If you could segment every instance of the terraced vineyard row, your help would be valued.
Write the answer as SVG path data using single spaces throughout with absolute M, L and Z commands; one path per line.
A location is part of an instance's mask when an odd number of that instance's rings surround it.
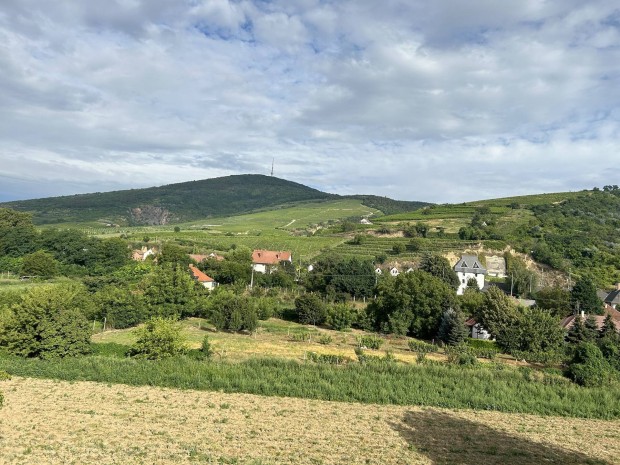
M 421 239 L 421 245 L 418 251 L 411 250 L 407 247 L 411 240 L 408 238 L 369 238 L 361 244 L 352 244 L 350 241 L 344 242 L 333 248 L 330 252 L 336 254 L 343 256 L 363 258 L 373 258 L 385 254 L 392 257 L 400 259 L 413 259 L 421 255 L 426 252 L 445 253 L 450 252 L 461 252 L 468 249 L 479 249 L 482 245 L 485 249 L 502 250 L 506 244 L 502 241 L 491 240 L 483 241 L 466 241 L 455 239 L 437 239 L 429 240 Z M 405 251 L 396 255 L 393 250 L 395 244 L 401 244 L 405 246 Z

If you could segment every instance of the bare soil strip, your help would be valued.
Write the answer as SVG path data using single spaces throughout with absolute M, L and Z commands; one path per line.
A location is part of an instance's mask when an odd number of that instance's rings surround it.
M 82 382 L 14 378 L 0 383 L 6 403 L 0 411 L 0 464 L 225 464 L 477 464 L 620 464 L 620 421 L 605 421 L 485 412 L 354 404 L 287 398 L 191 391 Z

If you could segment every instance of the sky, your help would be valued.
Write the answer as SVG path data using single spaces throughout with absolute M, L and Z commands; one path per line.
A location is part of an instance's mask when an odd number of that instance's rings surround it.
M 337 194 L 376 194 L 398 199 L 450 203 L 523 194 L 580 190 L 618 183 L 620 158 L 620 4 L 613 0 L 435 0 L 101 0 L 0 0 L 0 201 L 146 187 L 244 173 L 270 174 L 273 161 L 275 176 Z

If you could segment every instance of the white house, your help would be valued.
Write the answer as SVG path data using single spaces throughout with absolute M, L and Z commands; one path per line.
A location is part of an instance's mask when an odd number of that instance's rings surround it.
M 376 269 L 375 267 L 375 272 L 377 275 L 381 275 L 382 273 L 382 269 L 378 267 Z
M 457 295 L 462 295 L 467 286 L 468 281 L 471 279 L 475 279 L 478 289 L 483 289 L 485 282 L 485 275 L 487 274 L 487 270 L 482 266 L 477 256 L 471 255 L 463 255 L 454 267 L 454 271 L 455 271 L 459 280 L 459 287 L 457 290 Z
M 142 246 L 141 250 L 133 250 L 132 253 L 132 259 L 138 261 L 144 261 L 150 256 L 155 256 L 155 251 L 151 248 L 147 248 L 146 246 Z
M 478 339 L 487 340 L 491 339 L 491 335 L 481 324 L 477 323 L 474 318 L 469 318 L 464 324 L 469 328 L 469 336 L 474 339 Z
M 400 271 L 395 267 L 391 267 L 393 268 L 390 268 L 389 272 L 391 276 L 396 277 L 400 274 Z
M 207 275 L 192 264 L 190 264 L 189 267 L 192 274 L 193 278 L 197 281 L 204 287 L 209 290 L 211 290 L 217 286 L 217 282 L 214 279 Z
M 292 264 L 292 255 L 290 251 L 280 251 L 258 250 L 254 250 L 252 254 L 253 270 L 259 273 L 268 273 L 272 267 L 275 267 L 285 260 Z

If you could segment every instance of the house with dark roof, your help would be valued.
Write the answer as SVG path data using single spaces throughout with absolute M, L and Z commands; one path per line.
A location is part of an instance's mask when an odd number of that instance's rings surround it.
M 619 282 L 614 290 L 608 291 L 597 292 L 597 295 L 602 299 L 605 304 L 609 305 L 615 309 L 620 305 L 620 284 Z
M 254 250 L 252 254 L 253 270 L 260 273 L 265 273 L 269 272 L 282 262 L 287 262 L 292 263 L 292 255 L 290 251 L 280 251 L 258 250 Z
M 463 255 L 454 267 L 454 271 L 455 271 L 459 280 L 459 287 L 457 290 L 457 295 L 462 295 L 467 286 L 468 281 L 472 279 L 476 281 L 477 287 L 481 290 L 484 288 L 487 271 L 482 265 L 476 255 Z

